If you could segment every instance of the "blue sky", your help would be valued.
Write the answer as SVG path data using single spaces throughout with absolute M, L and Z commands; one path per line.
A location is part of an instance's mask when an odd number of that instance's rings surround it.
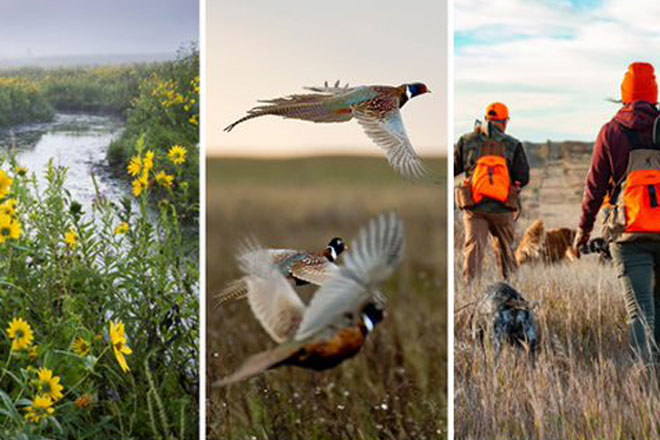
M 455 0 L 455 62 L 454 67 L 455 89 L 455 136 L 471 130 L 475 118 L 482 117 L 485 108 L 491 101 L 501 101 L 509 105 L 511 117 L 509 128 L 511 134 L 525 140 L 537 141 L 573 139 L 578 140 L 593 140 L 602 124 L 612 117 L 618 108 L 617 104 L 607 102 L 606 98 L 619 98 L 621 81 L 629 63 L 635 61 L 648 61 L 660 68 L 660 32 L 657 23 L 660 12 L 660 3 L 655 0 L 638 0 L 632 8 L 629 0 L 568 0 L 560 1 L 538 0 Z

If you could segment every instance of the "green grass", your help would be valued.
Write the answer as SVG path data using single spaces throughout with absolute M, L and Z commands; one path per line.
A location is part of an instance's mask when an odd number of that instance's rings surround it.
M 247 356 L 274 345 L 256 322 L 246 303 L 233 303 L 215 310 L 213 296 L 229 280 L 239 275 L 233 256 L 236 244 L 248 234 L 254 234 L 264 245 L 309 249 L 323 248 L 337 234 L 350 242 L 369 219 L 386 210 L 398 210 L 406 225 L 407 237 L 406 257 L 401 267 L 385 287 L 389 300 L 386 318 L 358 355 L 332 370 L 318 373 L 296 368 L 281 368 L 254 379 L 209 394 L 207 428 L 210 439 L 305 439 L 443 438 L 446 434 L 447 375 L 446 242 L 446 191 L 444 185 L 430 184 L 415 185 L 401 181 L 382 158 L 333 157 L 280 160 L 216 159 L 208 160 L 207 215 L 207 381 L 211 383 L 234 370 Z M 446 160 L 437 159 L 426 164 L 440 175 L 445 175 Z M 315 289 L 304 287 L 299 290 L 307 301 Z

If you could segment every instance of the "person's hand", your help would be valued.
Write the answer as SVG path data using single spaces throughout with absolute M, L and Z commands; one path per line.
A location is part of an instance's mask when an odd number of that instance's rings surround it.
M 573 244 L 574 251 L 579 259 L 581 250 L 586 246 L 589 241 L 590 235 L 580 228 L 578 228 Z

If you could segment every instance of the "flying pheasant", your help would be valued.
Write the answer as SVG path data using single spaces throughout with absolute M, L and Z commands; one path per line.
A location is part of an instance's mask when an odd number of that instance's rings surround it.
M 345 122 L 355 118 L 367 134 L 379 147 L 383 149 L 390 164 L 399 174 L 409 179 L 421 178 L 426 172 L 423 163 L 414 150 L 405 130 L 399 109 L 413 97 L 429 92 L 425 84 L 421 83 L 404 84 L 397 87 L 387 86 L 377 86 L 341 87 L 338 80 L 332 87 L 326 82 L 323 87 L 305 87 L 313 93 L 292 95 L 282 98 L 258 101 L 264 103 L 249 110 L 248 114 L 226 127 L 225 131 L 229 132 L 237 125 L 247 120 L 266 115 L 277 115 L 285 118 L 298 119 L 321 123 Z
M 246 379 L 282 365 L 291 365 L 316 370 L 329 369 L 356 355 L 364 344 L 367 337 L 384 317 L 385 297 L 379 287 L 390 277 L 402 261 L 405 243 L 404 222 L 394 213 L 380 215 L 361 230 L 346 257 L 344 265 L 332 271 L 327 281 L 315 294 L 309 305 L 305 305 L 277 266 L 273 265 L 266 249 L 259 248 L 258 244 L 251 244 L 237 256 L 240 265 L 245 274 L 248 302 L 253 313 L 264 329 L 278 345 L 270 350 L 251 356 L 232 374 L 215 383 L 213 387 L 223 386 Z
M 338 237 L 334 237 L 325 249 L 319 252 L 315 252 L 287 249 L 269 249 L 265 250 L 272 264 L 289 280 L 298 286 L 307 284 L 322 285 L 328 278 L 332 270 L 338 268 L 335 264 L 339 256 L 346 248 L 344 241 Z M 230 301 L 242 299 L 247 296 L 248 289 L 246 278 L 242 277 L 229 283 L 216 297 L 218 306 Z

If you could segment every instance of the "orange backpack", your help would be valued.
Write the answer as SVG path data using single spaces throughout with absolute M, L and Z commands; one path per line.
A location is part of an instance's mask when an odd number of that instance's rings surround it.
M 617 239 L 623 235 L 622 239 L 648 233 L 656 234 L 660 232 L 660 145 L 658 141 L 659 123 L 660 117 L 654 123 L 653 144 L 645 145 L 641 142 L 638 131 L 624 130 L 632 145 L 626 172 L 616 188 L 610 204 L 610 209 L 613 213 L 609 223 L 614 233 L 612 238 Z
M 507 202 L 511 185 L 509 171 L 506 159 L 503 154 L 503 146 L 488 143 L 481 147 L 480 156 L 476 163 L 471 182 L 472 196 L 475 203 L 480 203 L 484 197 L 502 202 Z

